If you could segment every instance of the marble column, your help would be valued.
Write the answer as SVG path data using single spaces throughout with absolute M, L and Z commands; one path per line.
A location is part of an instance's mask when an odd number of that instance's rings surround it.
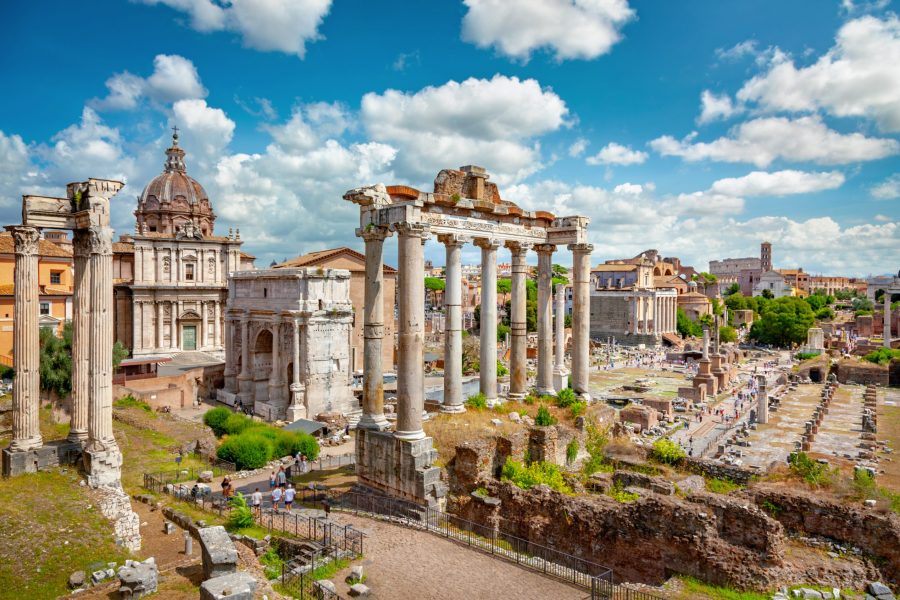
M 90 257 L 90 246 L 87 231 L 75 230 L 73 237 L 74 269 L 72 363 L 72 386 L 73 406 L 71 424 L 68 439 L 72 441 L 84 442 L 88 439 L 89 423 L 89 409 L 90 397 L 89 386 L 90 311 L 91 284 L 89 263 Z M 135 335 L 141 334 L 139 329 Z
M 883 297 L 884 311 L 883 318 L 884 328 L 883 339 L 884 337 L 883 346 L 888 349 L 891 349 L 891 312 L 890 308 L 891 302 L 891 295 L 890 291 L 886 289 Z
M 40 235 L 37 228 L 21 226 L 8 226 L 14 241 L 15 262 L 14 283 L 14 336 L 13 349 L 15 376 L 13 380 L 13 409 L 11 451 L 27 451 L 42 447 L 39 418 L 40 391 L 39 384 L 39 304 L 38 251 Z
M 419 223 L 402 222 L 392 227 L 398 233 L 399 249 L 398 258 L 400 278 L 399 286 L 398 365 L 397 393 L 398 403 L 395 438 L 410 441 L 426 438 L 423 426 L 424 398 L 424 256 L 423 245 L 429 234 L 429 226 Z
M 497 283 L 496 252 L 500 245 L 500 241 L 484 238 L 475 239 L 475 245 L 481 248 L 481 264 L 482 268 L 481 281 L 480 330 L 480 391 L 486 398 L 490 406 L 498 402 L 497 384 Z
M 203 349 L 207 344 L 207 302 L 205 301 L 200 301 L 200 325 L 199 338 L 197 341 L 197 350 Z
M 89 388 L 90 392 L 89 415 L 89 438 L 88 447 L 94 451 L 118 451 L 112 429 L 112 358 L 113 336 L 113 289 L 112 266 L 112 228 L 103 225 L 91 227 L 88 231 L 90 250 L 89 266 L 90 270 L 90 315 Z
M 527 392 L 527 334 L 526 311 L 526 274 L 528 267 L 526 261 L 527 252 L 531 245 L 517 242 L 507 242 L 506 246 L 511 250 L 511 291 L 510 314 L 511 343 L 510 354 L 510 387 L 508 396 L 510 400 L 522 401 L 525 397 Z
M 283 385 L 283 381 L 282 377 L 283 373 L 281 355 L 281 326 L 279 322 L 275 322 L 272 327 L 272 363 L 268 387 L 268 397 L 270 403 L 275 403 L 281 399 L 281 390 Z
M 650 315 L 650 298 L 645 296 L 641 298 L 642 302 L 642 334 L 649 334 L 650 332 L 649 313 Z
M 450 413 L 465 412 L 462 394 L 462 350 L 461 275 L 461 248 L 466 242 L 464 238 L 454 235 L 441 235 L 437 239 L 446 246 L 446 265 L 445 270 L 446 284 L 444 294 L 445 315 L 444 348 L 444 394 L 441 412 Z
M 589 400 L 590 334 L 590 291 L 589 287 L 590 271 L 590 258 L 594 247 L 590 244 L 571 244 L 567 247 L 573 252 L 573 340 L 572 363 L 572 386 L 576 394 Z
M 384 226 L 357 230 L 357 236 L 362 237 L 365 243 L 365 281 L 363 315 L 364 352 L 363 361 L 363 391 L 362 414 L 356 428 L 379 431 L 387 429 L 389 425 L 384 413 L 383 345 L 384 329 L 384 305 L 383 246 L 385 238 L 391 234 Z
M 217 348 L 222 346 L 221 333 L 221 326 L 220 303 L 219 301 L 214 301 L 213 332 L 214 346 Z
M 293 422 L 299 419 L 308 417 L 307 409 L 304 403 L 304 387 L 301 381 L 301 363 L 300 352 L 301 338 L 300 334 L 301 324 L 299 317 L 292 320 L 292 380 L 290 385 L 291 397 L 291 402 L 287 412 L 289 421 Z
M 565 370 L 565 364 L 564 360 L 565 350 L 565 296 L 566 284 L 556 284 L 556 290 L 555 305 L 556 319 L 555 323 L 556 333 L 555 361 L 554 368 L 555 372 L 561 372 Z
M 630 329 L 632 334 L 638 334 L 638 308 L 639 298 L 636 294 L 631 297 L 631 312 L 632 316 Z
M 552 313 L 552 255 L 556 248 L 553 244 L 541 244 L 534 247 L 538 255 L 537 315 L 538 340 L 537 355 L 537 393 L 541 395 L 554 395 L 556 391 L 553 385 L 553 336 Z
M 235 368 L 235 361 L 233 341 L 234 337 L 233 335 L 234 327 L 233 321 L 226 311 L 224 326 L 225 370 L 224 369 L 225 390 L 233 393 L 237 392 L 237 388 L 235 379 L 236 373 Z
M 249 313 L 245 310 L 240 317 L 241 339 L 241 368 L 237 378 L 239 391 L 241 395 L 242 402 L 246 405 L 252 398 L 251 390 L 252 380 L 250 360 L 249 319 Z

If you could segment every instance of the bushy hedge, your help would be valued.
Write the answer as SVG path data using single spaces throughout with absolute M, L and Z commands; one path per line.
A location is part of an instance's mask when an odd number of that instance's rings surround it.
M 225 407 L 217 407 L 207 411 L 204 415 L 203 420 L 206 425 L 211 428 L 216 436 L 220 437 L 226 433 L 225 424 L 229 416 L 235 413 Z
M 319 454 L 319 446 L 315 438 L 305 433 L 289 431 L 274 427 L 223 407 L 217 407 L 204 414 L 204 423 L 211 428 L 217 437 L 227 436 L 217 450 L 217 456 L 221 459 L 234 463 L 240 469 L 255 469 L 263 466 L 273 459 L 299 453 L 305 455 L 308 460 L 315 460 Z
M 271 440 L 257 433 L 246 433 L 240 435 L 227 437 L 217 449 L 217 456 L 221 459 L 235 464 L 238 469 L 256 469 L 264 466 L 272 459 L 274 447 Z
M 546 485 L 554 490 L 566 493 L 571 493 L 571 489 L 563 477 L 561 471 L 557 465 L 546 462 L 534 462 L 526 466 L 508 456 L 502 471 L 502 479 L 510 481 L 519 487 L 526 490 L 538 485 Z
M 659 462 L 671 465 L 675 465 L 681 462 L 686 456 L 685 452 L 680 445 L 666 438 L 662 438 L 654 442 L 651 453 L 651 456 Z

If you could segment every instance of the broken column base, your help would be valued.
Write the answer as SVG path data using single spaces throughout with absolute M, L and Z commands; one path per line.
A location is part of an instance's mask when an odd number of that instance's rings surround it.
M 433 447 L 433 440 L 429 437 L 411 441 L 397 439 L 393 433 L 358 429 L 356 440 L 356 470 L 360 484 L 386 494 L 431 507 L 440 506 L 446 493 L 446 485 L 440 480 L 440 469 L 432 465 L 437 457 L 437 452 Z
M 123 456 L 118 447 L 114 445 L 103 449 L 85 450 L 83 455 L 84 461 L 84 469 L 88 485 L 93 488 L 105 486 L 121 487 L 121 468 L 123 461 Z
M 201 584 L 200 593 L 201 600 L 253 600 L 257 582 L 252 576 L 245 572 L 234 572 L 209 579 Z
M 2 450 L 2 473 L 4 477 L 9 477 L 51 469 L 63 465 L 77 464 L 82 455 L 82 448 L 80 443 L 66 440 L 51 441 L 40 447 L 28 450 L 13 450 L 7 447 Z
M 563 367 L 562 369 L 554 368 L 553 373 L 553 386 L 558 392 L 565 388 L 569 387 L 568 382 L 569 370 Z

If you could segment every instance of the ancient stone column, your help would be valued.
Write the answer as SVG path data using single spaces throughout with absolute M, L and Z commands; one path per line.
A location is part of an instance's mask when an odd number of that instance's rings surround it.
M 90 250 L 90 336 L 89 369 L 90 373 L 89 434 L 88 448 L 92 450 L 118 451 L 112 429 L 112 359 L 113 337 L 113 289 L 112 266 L 112 228 L 102 225 L 94 225 L 88 231 Z
M 541 244 L 534 247 L 538 254 L 537 318 L 538 334 L 537 393 L 542 395 L 547 394 L 552 395 L 556 393 L 553 384 L 553 361 L 552 290 L 552 254 L 556 248 L 553 244 Z
M 650 334 L 650 324 L 649 320 L 650 310 L 650 298 L 645 296 L 641 298 L 642 302 L 642 334 Z
M 710 338 L 709 331 L 708 327 L 704 326 L 703 329 L 702 356 L 702 360 L 709 360 L 709 344 Z
M 891 293 L 886 289 L 883 298 L 884 308 L 883 323 L 884 321 L 883 346 L 888 349 L 891 349 L 891 312 L 890 308 L 891 302 Z
M 74 265 L 73 314 L 72 366 L 72 385 L 73 407 L 69 437 L 70 441 L 84 442 L 88 439 L 90 394 L 89 387 L 90 376 L 89 372 L 90 324 L 90 304 L 91 284 L 89 263 L 90 257 L 90 240 L 86 231 L 76 230 L 73 237 Z
M 564 369 L 564 365 L 565 343 L 564 339 L 565 333 L 565 294 L 566 284 L 556 284 L 555 308 L 556 318 L 555 324 L 556 334 L 555 358 L 554 365 L 555 370 L 560 371 Z
M 233 320 L 228 314 L 226 309 L 224 328 L 224 344 L 226 360 L 224 373 L 225 385 L 225 390 L 233 393 L 237 391 L 235 377 L 236 373 L 235 368 L 235 361 L 233 339 L 234 341 L 234 327 Z
M 214 344 L 217 348 L 222 345 L 221 336 L 221 326 L 220 301 L 214 301 L 214 318 L 213 325 L 214 333 L 213 331 Z
M 389 235 L 388 229 L 381 227 L 372 227 L 365 229 L 357 229 L 357 235 L 365 240 L 365 281 L 363 315 L 364 323 L 363 391 L 362 414 L 357 425 L 360 429 L 385 430 L 390 426 L 384 415 L 383 365 L 384 307 L 383 247 L 384 239 Z
M 272 336 L 273 340 L 272 349 L 272 364 L 270 377 L 268 385 L 269 402 L 272 403 L 279 401 L 282 396 L 281 392 L 283 387 L 281 357 L 281 328 L 280 323 L 276 322 L 272 327 Z
M 399 287 L 398 364 L 397 393 L 398 405 L 395 437 L 401 440 L 417 440 L 426 437 L 423 428 L 424 394 L 424 258 L 423 245 L 429 234 L 429 226 L 419 223 L 402 222 L 393 227 L 398 234 L 400 283 Z
M 157 341 L 156 348 L 160 350 L 164 349 L 164 309 L 163 302 L 159 301 L 156 301 L 156 333 Z
M 484 238 L 475 239 L 475 245 L 481 248 L 482 265 L 481 288 L 480 323 L 480 391 L 486 398 L 490 406 L 497 403 L 497 371 L 496 367 L 497 357 L 497 283 L 496 252 L 500 245 L 500 241 Z
M 758 396 L 757 421 L 762 424 L 768 423 L 768 404 L 767 381 L 765 375 L 757 375 L 758 389 Z
M 200 350 L 206 346 L 207 342 L 207 301 L 200 301 L 200 324 L 199 339 L 197 340 L 196 349 Z
M 631 325 L 630 329 L 632 334 L 638 334 L 638 306 L 639 298 L 636 294 L 631 297 L 631 310 L 632 318 Z
M 466 242 L 464 238 L 454 235 L 442 235 L 437 238 L 446 247 L 446 266 L 445 270 L 446 282 L 444 294 L 445 315 L 444 380 L 444 394 L 441 412 L 450 413 L 465 412 L 462 394 L 462 323 L 461 300 L 461 248 Z
M 510 320 L 511 337 L 510 360 L 510 386 L 508 398 L 512 400 L 523 400 L 527 392 L 527 335 L 526 312 L 526 273 L 528 268 L 526 261 L 527 252 L 531 245 L 515 242 L 507 242 L 506 246 L 511 250 L 511 287 Z
M 307 411 L 304 401 L 304 386 L 301 382 L 301 338 L 300 334 L 301 324 L 300 319 L 294 318 L 292 324 L 292 332 L 293 336 L 292 353 L 293 364 L 292 373 L 292 381 L 290 385 L 291 397 L 291 403 L 288 409 L 288 420 L 293 422 L 299 419 L 308 417 Z
M 38 264 L 39 230 L 33 227 L 9 226 L 14 242 L 15 262 L 14 285 L 14 343 L 13 348 L 15 376 L 13 382 L 13 411 L 11 451 L 27 451 L 41 447 L 42 443 L 39 421 L 39 297 Z
M 248 311 L 244 311 L 240 317 L 241 339 L 241 367 L 240 372 L 237 378 L 238 382 L 239 391 L 242 396 L 242 400 L 245 404 L 250 398 L 251 379 L 252 379 L 250 360 L 249 319 Z
M 567 247 L 573 252 L 573 340 L 572 363 L 572 387 L 577 394 L 589 400 L 590 332 L 590 291 L 589 287 L 590 273 L 590 260 L 594 245 L 582 243 L 580 244 L 571 244 Z

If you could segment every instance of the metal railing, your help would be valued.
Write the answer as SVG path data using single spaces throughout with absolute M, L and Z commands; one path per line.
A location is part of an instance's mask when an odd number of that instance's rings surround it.
M 327 588 L 317 584 L 311 571 L 299 571 L 290 563 L 285 563 L 282 568 L 281 583 L 279 587 L 280 592 L 302 600 L 312 599 L 317 600 L 342 600 L 341 596 Z

